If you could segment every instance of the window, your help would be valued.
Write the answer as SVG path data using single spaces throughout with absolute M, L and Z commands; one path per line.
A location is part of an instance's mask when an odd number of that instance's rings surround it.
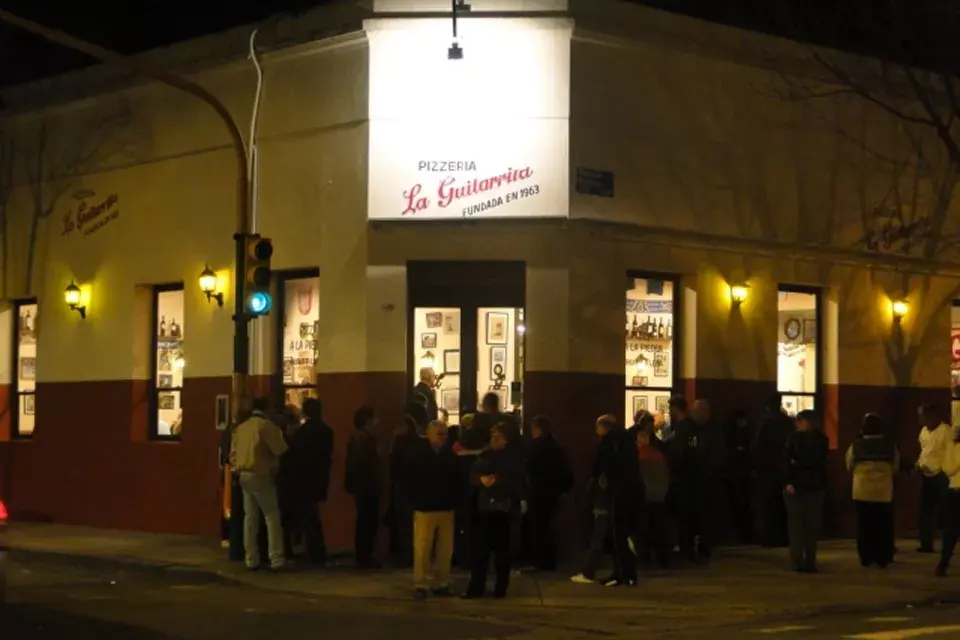
M 627 424 L 631 424 L 637 413 L 642 409 L 666 418 L 670 396 L 673 391 L 676 354 L 674 339 L 676 332 L 675 297 L 677 285 L 672 280 L 630 277 L 628 281 L 626 297 L 626 365 L 625 369 L 626 397 L 625 415 Z
M 820 368 L 819 335 L 820 317 L 819 292 L 805 289 L 781 287 L 778 298 L 778 390 L 782 395 L 782 406 L 788 415 L 795 416 L 800 410 L 815 409 L 820 383 Z
M 283 314 L 282 321 L 282 345 L 279 351 L 281 359 L 282 383 L 285 403 L 300 407 L 306 398 L 317 397 L 317 343 L 315 338 L 319 319 L 319 278 L 314 274 L 306 277 L 295 275 L 281 276 L 279 284 Z
M 184 327 L 184 293 L 182 284 L 154 286 L 154 346 L 153 350 L 155 375 L 152 383 L 153 421 L 151 434 L 156 439 L 179 439 L 182 431 L 182 391 L 186 361 L 183 349 Z
M 37 327 L 38 305 L 35 299 L 14 302 L 17 321 L 16 333 L 13 337 L 13 377 L 15 381 L 15 398 L 18 409 L 14 414 L 13 433 L 15 437 L 32 437 L 35 427 L 35 410 L 37 335 Z

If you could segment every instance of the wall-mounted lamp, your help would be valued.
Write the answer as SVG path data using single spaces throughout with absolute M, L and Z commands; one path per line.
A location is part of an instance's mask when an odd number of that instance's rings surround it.
M 748 287 L 744 284 L 730 285 L 730 293 L 732 305 L 735 307 L 739 307 L 748 298 Z
M 186 361 L 182 353 L 178 353 L 174 361 L 174 365 L 177 370 L 183 370 L 186 365 Z
M 891 300 L 891 312 L 895 322 L 899 322 L 908 314 L 910 307 L 910 303 L 903 299 Z
M 81 298 L 82 296 L 80 287 L 72 280 L 65 290 L 65 301 L 70 309 L 77 312 L 83 320 L 86 318 L 86 306 L 81 304 Z
M 219 307 L 223 307 L 224 303 L 224 297 L 222 292 L 217 292 L 217 275 L 207 265 L 199 277 L 199 284 L 201 291 L 205 294 L 208 301 L 216 300 Z
M 639 354 L 634 363 L 634 369 L 638 375 L 645 373 L 647 368 L 647 358 L 643 354 Z
M 421 368 L 425 368 L 436 369 L 436 357 L 431 351 L 427 351 L 421 358 L 420 365 L 421 363 Z

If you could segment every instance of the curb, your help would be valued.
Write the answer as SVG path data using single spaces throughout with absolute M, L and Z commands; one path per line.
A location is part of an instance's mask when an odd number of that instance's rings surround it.
M 232 578 L 216 570 L 184 565 L 150 562 L 135 558 L 122 558 L 87 555 L 45 550 L 38 550 L 9 547 L 9 556 L 11 560 L 29 563 L 42 564 L 122 574 L 131 574 L 148 577 L 165 582 L 175 582 L 181 584 L 208 584 L 215 583 L 236 585 L 245 583 L 237 579 Z

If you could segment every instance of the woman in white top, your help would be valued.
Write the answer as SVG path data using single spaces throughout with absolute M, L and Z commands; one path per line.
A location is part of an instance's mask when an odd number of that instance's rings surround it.
M 919 523 L 920 553 L 934 553 L 934 532 L 944 512 L 947 487 L 947 480 L 942 471 L 942 458 L 944 448 L 951 438 L 951 428 L 942 421 L 940 409 L 934 405 L 925 404 L 918 407 L 919 420 L 922 427 L 919 437 L 921 452 L 916 464 L 917 471 L 922 474 L 920 498 Z
M 949 487 L 946 500 L 946 524 L 942 541 L 941 558 L 936 570 L 936 575 L 940 577 L 946 576 L 948 567 L 960 534 L 960 441 L 958 441 L 958 430 L 954 427 L 951 431 L 951 438 L 947 440 L 943 448 L 942 459 L 942 470 L 949 480 Z

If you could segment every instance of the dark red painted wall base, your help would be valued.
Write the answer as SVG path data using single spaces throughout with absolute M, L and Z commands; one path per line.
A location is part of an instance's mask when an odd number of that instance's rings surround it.
M 151 442 L 147 437 L 147 383 L 140 381 L 70 383 L 40 383 L 37 392 L 37 432 L 32 440 L 10 441 L 7 387 L 0 386 L 0 493 L 16 512 L 62 523 L 135 530 L 218 535 L 221 473 L 217 465 L 220 434 L 214 427 L 214 396 L 230 392 L 230 378 L 187 379 L 183 393 L 185 426 L 181 442 Z M 351 549 L 354 517 L 353 501 L 343 490 L 343 465 L 355 410 L 364 403 L 377 409 L 384 474 L 392 434 L 401 425 L 409 384 L 404 372 L 320 374 L 318 382 L 327 420 L 336 433 L 330 497 L 322 511 L 330 548 Z M 922 402 L 938 402 L 948 409 L 949 389 L 897 389 L 843 385 L 824 388 L 825 427 L 836 443 L 830 459 L 832 485 L 828 507 L 827 532 L 831 535 L 852 535 L 853 525 L 849 475 L 843 467 L 843 452 L 857 434 L 863 413 L 874 410 L 887 417 L 908 464 L 917 456 L 915 407 Z M 586 480 L 596 447 L 594 424 L 597 416 L 609 412 L 623 419 L 623 376 L 557 372 L 527 372 L 524 391 L 527 420 L 541 413 L 553 418 L 557 437 L 569 452 L 580 484 Z M 678 381 L 688 398 L 710 398 L 716 416 L 722 420 L 732 409 L 743 409 L 758 421 L 764 401 L 774 389 L 773 383 L 708 379 Z M 582 491 L 568 496 L 560 517 L 561 545 L 571 554 L 580 550 L 590 515 Z M 902 474 L 897 487 L 898 531 L 905 533 L 915 531 L 917 480 Z M 272 387 L 268 376 L 253 378 L 251 386 L 264 392 Z

